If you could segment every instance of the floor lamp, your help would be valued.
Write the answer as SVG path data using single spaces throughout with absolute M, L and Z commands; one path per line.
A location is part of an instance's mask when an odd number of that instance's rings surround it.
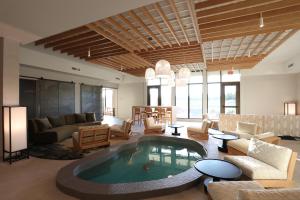
M 26 158 L 29 158 L 28 144 L 27 133 L 27 108 L 20 106 L 2 106 L 2 112 L 3 144 L 3 161 L 7 161 L 11 164 L 15 161 Z

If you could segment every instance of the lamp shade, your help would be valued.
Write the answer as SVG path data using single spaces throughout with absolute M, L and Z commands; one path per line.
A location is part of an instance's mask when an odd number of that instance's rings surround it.
M 155 73 L 154 69 L 150 68 L 147 68 L 145 74 L 145 79 L 149 80 L 154 79 L 155 79 Z
M 170 63 L 166 60 L 160 60 L 156 63 L 155 67 L 155 71 L 156 77 L 161 78 L 168 78 L 170 75 L 171 68 Z
M 287 115 L 296 115 L 296 112 L 297 106 L 296 102 L 284 102 L 284 114 Z
M 7 152 L 14 152 L 22 150 L 27 149 L 27 111 L 26 107 L 5 107 L 7 106 L 3 107 L 3 116 L 4 144 L 4 150 Z
M 176 79 L 176 87 L 185 87 L 187 84 L 187 80 L 185 79 Z
M 184 67 L 185 68 L 181 68 L 178 73 L 178 77 L 176 78 L 180 79 L 183 79 L 188 80 L 190 78 L 191 74 L 190 70 L 188 68 Z

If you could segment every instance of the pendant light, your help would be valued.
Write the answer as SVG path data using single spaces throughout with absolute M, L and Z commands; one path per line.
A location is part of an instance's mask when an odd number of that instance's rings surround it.
M 265 27 L 264 26 L 264 22 L 263 17 L 261 12 L 260 14 L 260 18 L 259 23 L 260 21 L 259 26 L 261 28 Z
M 89 47 L 88 52 L 88 57 L 91 57 L 91 52 Z
M 166 60 L 160 60 L 156 63 L 155 68 L 155 74 L 157 78 L 168 78 L 170 76 L 171 68 L 170 63 Z
M 155 79 L 155 72 L 153 68 L 147 68 L 145 74 L 145 78 L 146 80 L 150 80 Z
M 185 87 L 186 86 L 188 81 L 184 79 L 180 79 L 176 78 L 176 87 Z
M 179 70 L 177 79 L 182 79 L 188 81 L 191 75 L 191 71 L 188 69 L 190 68 L 184 67 Z
M 175 87 L 175 74 L 173 70 L 171 70 L 169 79 L 168 80 L 168 85 L 171 87 Z

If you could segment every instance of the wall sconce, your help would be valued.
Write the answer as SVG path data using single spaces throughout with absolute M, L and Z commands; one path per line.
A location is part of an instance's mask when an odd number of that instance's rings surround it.
M 296 115 L 296 111 L 297 107 L 296 104 L 297 106 L 296 102 L 284 102 L 284 115 Z
M 11 164 L 12 162 L 26 158 L 29 158 L 28 144 L 27 135 L 27 108 L 19 106 L 3 106 L 2 112 L 3 120 L 3 161 L 7 161 Z

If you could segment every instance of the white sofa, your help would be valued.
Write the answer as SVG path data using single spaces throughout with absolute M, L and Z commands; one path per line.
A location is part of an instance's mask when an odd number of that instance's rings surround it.
M 299 199 L 300 195 L 300 188 L 280 189 L 265 189 L 262 185 L 255 181 L 223 181 L 221 182 L 213 182 L 208 185 L 208 192 L 212 200 L 236 200 L 234 199 L 243 200 L 295 200 Z
M 250 141 L 248 149 L 247 156 L 236 156 L 228 155 L 223 158 L 228 161 L 233 163 L 238 166 L 242 169 L 244 175 L 245 175 L 253 180 L 256 180 L 266 187 L 288 187 L 292 185 L 292 179 L 297 157 L 297 153 L 291 151 L 291 149 L 268 143 L 262 141 L 254 138 L 253 137 Z

